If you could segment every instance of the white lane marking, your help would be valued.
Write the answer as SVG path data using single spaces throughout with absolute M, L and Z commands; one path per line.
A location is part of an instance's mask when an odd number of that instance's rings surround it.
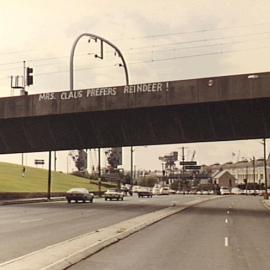
M 226 225 L 228 223 L 228 219 L 226 217 L 225 221 Z
M 227 214 L 230 214 L 230 212 L 231 211 L 227 210 Z
M 225 247 L 228 247 L 229 243 L 229 241 L 228 237 L 225 237 L 224 239 L 224 243 Z
M 24 223 L 28 223 L 40 221 L 44 220 L 41 218 L 37 218 L 39 219 L 34 219 L 22 220 L 18 222 L 23 224 Z

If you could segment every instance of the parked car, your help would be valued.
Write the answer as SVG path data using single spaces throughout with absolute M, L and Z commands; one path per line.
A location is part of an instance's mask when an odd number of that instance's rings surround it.
M 153 194 L 150 188 L 146 187 L 141 187 L 137 192 L 139 198 L 142 197 L 148 197 L 148 198 L 153 196 Z
M 237 187 L 233 187 L 231 191 L 231 193 L 237 195 L 241 195 L 241 189 Z
M 108 189 L 104 194 L 105 201 L 106 200 L 114 200 L 112 199 L 117 200 L 122 200 L 123 202 L 124 197 L 124 193 L 117 189 Z
M 85 188 L 72 188 L 66 192 L 66 199 L 68 203 L 71 203 L 71 201 L 75 201 L 76 202 L 80 201 L 84 202 L 89 201 L 91 203 L 93 202 L 94 194 L 90 192 Z
M 230 193 L 230 192 L 228 188 L 223 187 L 221 188 L 220 189 L 220 194 L 223 195 L 229 195 Z

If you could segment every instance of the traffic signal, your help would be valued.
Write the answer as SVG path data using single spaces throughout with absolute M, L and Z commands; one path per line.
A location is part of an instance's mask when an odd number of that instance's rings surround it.
M 26 70 L 26 85 L 28 86 L 33 85 L 33 68 L 31 68 L 27 67 Z

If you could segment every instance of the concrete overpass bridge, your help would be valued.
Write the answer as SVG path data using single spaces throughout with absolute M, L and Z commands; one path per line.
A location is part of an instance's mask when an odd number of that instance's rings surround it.
M 74 91 L 55 92 L 34 95 L 0 98 L 0 153 L 12 153 L 46 151 L 119 146 L 142 145 L 219 141 L 262 138 L 270 136 L 270 73 L 254 73 L 238 75 L 152 83 L 124 86 L 87 89 Z

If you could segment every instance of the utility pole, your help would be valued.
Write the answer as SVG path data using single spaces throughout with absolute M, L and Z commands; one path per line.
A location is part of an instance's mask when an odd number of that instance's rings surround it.
M 131 166 L 130 169 L 130 182 L 132 186 L 133 184 L 133 154 L 134 150 L 132 145 L 130 148 L 131 159 L 130 160 L 131 164 L 129 165 Z
M 268 191 L 267 186 L 268 186 L 267 181 L 267 171 L 266 156 L 266 140 L 267 139 L 263 138 L 264 155 L 264 166 L 265 182 L 265 188 L 264 199 L 268 200 L 269 199 L 268 195 Z
M 101 150 L 102 149 L 98 148 L 98 185 L 99 193 L 99 197 L 101 197 Z
M 246 171 L 245 176 L 246 174 L 245 178 L 246 182 L 246 188 L 245 186 L 246 190 L 246 196 L 247 194 L 248 180 L 248 165 L 246 165 Z
M 56 151 L 54 151 L 54 172 L 56 172 L 56 164 L 57 160 Z
M 185 169 L 184 165 L 185 167 L 184 163 L 185 159 L 185 155 L 184 151 L 185 147 L 182 147 L 182 160 L 183 164 L 182 171 L 182 180 L 183 184 L 185 180 L 184 181 L 185 173 Z M 185 182 L 185 186 L 186 188 L 186 184 Z
M 255 159 L 254 155 L 252 160 L 253 168 L 253 181 L 254 195 L 256 195 L 255 192 Z
M 51 196 L 51 151 L 49 151 L 49 157 L 48 164 L 49 162 L 48 167 L 48 188 L 47 195 L 47 199 L 50 200 Z
M 98 176 L 100 179 L 101 175 L 101 150 L 102 149 L 98 148 Z

